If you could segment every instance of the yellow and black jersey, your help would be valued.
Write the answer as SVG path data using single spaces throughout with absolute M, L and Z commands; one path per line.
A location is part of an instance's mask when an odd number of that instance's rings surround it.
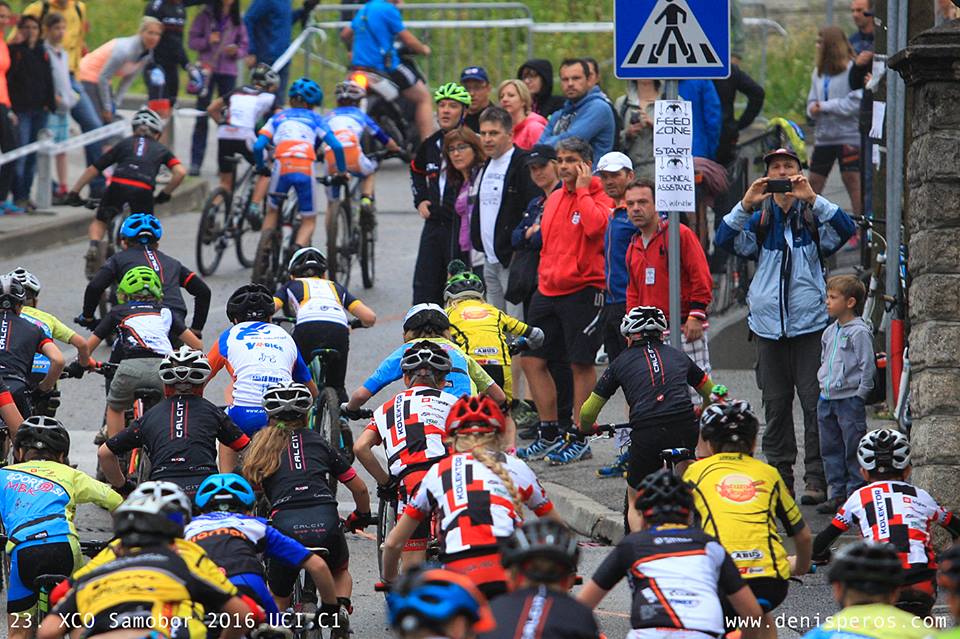
M 482 366 L 508 366 L 511 360 L 508 350 L 508 337 L 524 335 L 529 331 L 528 325 L 499 310 L 495 307 L 479 299 L 463 299 L 452 303 L 445 309 L 451 324 L 451 332 L 455 341 L 465 353 Z

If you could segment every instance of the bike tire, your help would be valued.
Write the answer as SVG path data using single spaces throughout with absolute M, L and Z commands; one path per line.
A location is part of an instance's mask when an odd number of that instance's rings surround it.
M 328 386 L 323 387 L 315 405 L 316 417 L 316 430 L 323 435 L 335 450 L 340 451 L 341 445 L 339 398 L 335 389 Z M 336 497 L 339 482 L 335 476 L 329 476 L 328 481 L 332 497 Z
M 356 250 L 352 240 L 352 230 L 350 222 L 350 212 L 347 204 L 342 200 L 338 206 L 332 221 L 328 241 L 328 268 L 333 269 L 333 279 L 345 287 L 349 287 L 352 263 L 352 257 Z
M 276 270 L 281 244 L 281 233 L 280 228 L 262 232 L 269 235 L 262 235 L 259 241 L 253 266 L 253 272 L 250 280 L 255 283 L 261 283 L 271 290 L 275 289 L 277 275 Z
M 373 287 L 375 279 L 375 254 L 376 232 L 375 228 L 365 228 L 361 224 L 360 233 L 359 259 L 361 268 L 362 283 L 365 289 L 369 289 Z
M 196 259 L 199 272 L 204 276 L 210 276 L 215 272 L 221 261 L 229 240 L 225 230 L 229 227 L 230 214 L 230 193 L 222 187 L 218 187 L 207 198 L 202 209 L 196 241 Z M 206 249 L 212 249 L 212 254 L 206 255 Z
M 382 578 L 383 572 L 383 546 L 386 538 L 396 525 L 397 499 L 384 499 L 379 502 L 378 513 L 377 536 L 377 558 L 379 574 Z

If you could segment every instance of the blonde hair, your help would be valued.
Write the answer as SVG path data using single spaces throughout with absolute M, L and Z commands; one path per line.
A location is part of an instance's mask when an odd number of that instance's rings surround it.
M 455 434 L 449 437 L 454 451 L 459 453 L 468 452 L 472 454 L 474 458 L 485 466 L 500 479 L 510 494 L 518 518 L 523 520 L 523 502 L 512 478 L 507 470 L 491 451 L 493 448 L 497 453 L 503 449 L 498 433 L 473 433 L 471 434 L 459 435 Z
M 156 18 L 151 16 L 143 16 L 140 22 L 138 33 L 142 33 L 146 31 L 148 27 L 155 25 L 163 29 L 163 22 Z
M 267 478 L 276 473 L 280 465 L 280 456 L 289 444 L 291 431 L 301 429 L 305 427 L 304 419 L 290 420 L 278 420 L 271 417 L 267 426 L 259 430 L 254 436 L 251 443 L 244 454 L 242 473 L 252 484 L 260 484 Z
M 532 109 L 532 98 L 529 89 L 523 81 L 518 79 L 509 79 L 502 81 L 498 88 L 498 100 L 505 86 L 513 86 L 520 98 L 524 106 L 524 110 L 525 114 L 529 114 Z

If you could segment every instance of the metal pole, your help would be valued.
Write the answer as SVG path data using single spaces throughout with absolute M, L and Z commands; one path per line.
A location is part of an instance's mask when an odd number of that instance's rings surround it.
M 44 128 L 38 132 L 38 142 L 43 143 L 37 153 L 37 163 L 36 184 L 37 188 L 36 201 L 38 208 L 42 210 L 50 208 L 52 204 L 52 180 L 54 147 L 51 143 L 54 136 L 51 130 Z
M 670 344 L 677 349 L 682 349 L 681 334 L 680 272 L 680 213 L 676 211 L 668 211 L 668 265 L 669 287 L 669 316 Z M 668 100 L 678 100 L 678 83 L 675 79 L 665 81 L 664 97 Z
M 834 20 L 834 0 L 827 0 L 826 5 L 826 25 L 832 25 Z

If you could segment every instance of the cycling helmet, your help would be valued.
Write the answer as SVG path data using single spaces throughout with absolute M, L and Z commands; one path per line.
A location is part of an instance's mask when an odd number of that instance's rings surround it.
M 472 99 L 468 91 L 461 85 L 455 82 L 449 82 L 436 89 L 433 96 L 436 103 L 446 99 L 453 100 L 460 103 L 466 107 L 471 106 Z
M 270 318 L 275 309 L 273 297 L 268 289 L 260 284 L 247 284 L 236 289 L 228 300 L 226 307 L 226 315 L 231 322 L 238 323 L 244 321 L 264 321 Z
M 938 584 L 941 586 L 954 593 L 960 592 L 960 545 L 954 544 L 939 556 L 939 567 Z
M 318 106 L 322 104 L 324 97 L 323 91 L 317 83 L 310 79 L 305 77 L 301 77 L 293 82 L 290 87 L 288 94 L 291 99 L 296 98 L 302 100 L 311 106 Z
M 903 583 L 903 569 L 895 547 L 890 544 L 871 541 L 858 541 L 842 547 L 834 557 L 828 576 L 830 583 L 839 582 L 850 588 L 869 594 L 881 594 L 893 591 Z
M 157 217 L 152 214 L 146 213 L 133 213 L 123 221 L 120 231 L 120 236 L 124 239 L 129 241 L 134 239 L 143 244 L 148 244 L 158 242 L 162 236 L 162 226 Z
M 124 545 L 128 547 L 152 545 L 170 541 L 183 536 L 185 525 L 190 522 L 191 505 L 187 496 L 177 484 L 164 481 L 147 481 L 138 486 L 114 512 L 114 532 Z
M 700 427 L 703 440 L 708 441 L 735 442 L 755 440 L 759 426 L 759 421 L 748 402 L 741 400 L 732 400 L 727 404 L 713 404 L 707 407 L 700 418 Z
M 451 408 L 446 421 L 447 432 L 452 435 L 497 433 L 502 434 L 505 429 L 505 418 L 501 409 L 493 400 L 486 396 L 471 396 L 463 395 Z
M 240 475 L 233 473 L 221 473 L 208 476 L 198 487 L 195 497 L 196 506 L 202 511 L 207 512 L 217 510 L 223 511 L 248 510 L 252 508 L 256 500 L 254 492 L 248 481 Z
M 151 131 L 158 134 L 163 130 L 163 124 L 160 115 L 155 111 L 147 107 L 141 107 L 133 116 L 131 120 L 131 125 L 134 130 L 141 126 L 145 126 Z
M 621 334 L 625 337 L 638 334 L 647 333 L 661 334 L 668 329 L 667 320 L 662 310 L 656 307 L 648 306 L 638 306 L 629 310 L 621 321 L 620 330 Z
M 53 418 L 40 415 L 34 415 L 22 422 L 19 427 L 14 438 L 14 449 L 36 449 L 64 455 L 70 454 L 70 435 L 61 422 Z
M 636 507 L 645 518 L 653 516 L 680 517 L 686 517 L 692 510 L 694 502 L 691 490 L 688 484 L 668 469 L 661 469 L 646 476 L 637 488 Z
M 345 101 L 360 102 L 366 95 L 366 89 L 358 83 L 352 80 L 346 80 L 338 83 L 335 87 L 335 95 L 338 102 Z
M 428 327 L 432 327 L 439 332 L 448 330 L 450 326 L 449 319 L 445 312 L 439 305 L 431 303 L 424 303 L 416 305 L 409 309 L 404 318 L 403 327 L 404 332 Z
M 117 286 L 118 301 L 124 302 L 132 296 L 146 292 L 159 301 L 163 298 L 162 283 L 158 274 L 152 268 L 145 266 L 138 266 L 127 271 L 122 277 Z
M 14 276 L 10 274 L 0 276 L 0 311 L 7 310 L 11 310 L 18 306 L 23 305 L 26 300 L 26 291 L 18 279 Z
M 306 415 L 313 404 L 313 398 L 309 390 L 305 385 L 294 382 L 284 382 L 269 387 L 263 395 L 262 404 L 267 414 L 272 417 L 283 418 L 297 418 Z
M 302 276 L 307 277 L 315 277 L 327 271 L 327 262 L 325 254 L 320 250 L 314 247 L 305 247 L 297 250 L 290 259 L 288 265 L 288 270 L 291 275 L 298 277 Z
M 857 452 L 858 460 L 861 468 L 870 472 L 883 473 L 889 473 L 906 469 L 910 464 L 910 456 L 911 448 L 907 437 L 899 431 L 884 428 L 869 432 L 861 438 Z
M 392 627 L 404 633 L 410 633 L 423 628 L 439 633 L 448 622 L 459 615 L 465 615 L 472 623 L 473 633 L 490 632 L 497 626 L 486 599 L 467 577 L 447 570 L 418 567 L 403 574 L 387 595 L 388 621 Z
M 164 357 L 160 365 L 159 374 L 162 383 L 166 385 L 202 385 L 210 378 L 212 371 L 210 364 L 202 351 L 193 349 L 188 346 L 184 345 Z
M 482 299 L 485 293 L 485 287 L 481 278 L 475 273 L 467 271 L 456 274 L 449 278 L 443 291 L 444 301 L 448 302 L 466 298 L 478 298 Z
M 534 581 L 554 582 L 576 572 L 579 559 L 579 549 L 576 538 L 561 524 L 548 520 L 533 520 L 525 523 L 516 529 L 502 549 L 502 563 L 505 568 L 513 566 L 521 567 L 530 560 L 544 558 L 558 567 L 549 572 L 540 570 L 532 571 L 530 567 L 523 567 L 523 574 Z
M 427 340 L 423 340 L 412 345 L 405 351 L 402 357 L 400 366 L 402 371 L 406 373 L 424 369 L 428 369 L 437 373 L 448 373 L 452 368 L 452 360 L 442 346 Z
M 36 297 L 39 293 L 41 289 L 41 283 L 37 277 L 22 267 L 17 267 L 8 274 L 21 284 L 27 294 L 32 297 Z
M 256 86 L 266 88 L 275 87 L 279 86 L 280 80 L 279 74 L 269 65 L 264 63 L 258 63 L 253 69 L 251 73 L 251 83 Z

